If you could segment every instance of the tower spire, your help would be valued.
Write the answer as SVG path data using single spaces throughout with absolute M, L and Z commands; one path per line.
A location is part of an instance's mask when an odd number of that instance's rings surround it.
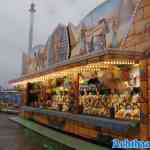
M 36 5 L 32 2 L 30 6 L 29 13 L 30 11 L 30 20 L 29 33 L 29 39 L 28 52 L 30 53 L 32 50 L 33 42 L 33 38 L 34 24 L 34 15 L 36 11 L 35 6 Z

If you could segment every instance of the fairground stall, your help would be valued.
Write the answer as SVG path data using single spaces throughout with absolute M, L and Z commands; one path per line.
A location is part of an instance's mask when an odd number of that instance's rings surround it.
M 88 139 L 99 141 L 103 140 L 108 142 L 112 137 L 147 139 L 150 137 L 149 120 L 149 82 L 149 59 L 148 46 L 145 42 L 150 39 L 148 33 L 149 25 L 144 25 L 147 32 L 140 31 L 140 26 L 144 26 L 143 24 L 139 24 L 148 18 L 147 9 L 150 5 L 149 1 L 133 0 L 118 0 L 116 1 L 110 0 L 105 2 L 92 11 L 82 20 L 78 26 L 70 24 L 66 26 L 59 24 L 48 40 L 45 46 L 39 46 L 34 48 L 33 53 L 23 55 L 23 75 L 19 78 L 10 82 L 18 89 L 22 89 L 22 110 L 19 116 L 30 119 L 47 126 Z M 106 8 L 110 8 L 109 12 L 105 12 Z M 143 47 L 137 46 L 143 44 Z M 143 36 L 144 41 L 141 41 Z

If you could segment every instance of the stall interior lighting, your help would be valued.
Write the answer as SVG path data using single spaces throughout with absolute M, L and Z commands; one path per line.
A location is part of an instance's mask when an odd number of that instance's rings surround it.
M 102 69 L 106 69 L 110 67 L 112 65 L 136 65 L 135 61 L 133 60 L 120 60 L 118 59 L 116 60 L 117 59 L 113 60 L 104 61 L 96 63 L 92 63 L 85 65 L 77 67 L 71 68 L 72 69 L 67 69 L 63 71 L 59 71 L 52 73 L 40 76 L 41 77 L 37 77 L 30 79 L 25 79 L 27 80 L 17 82 L 12 85 L 17 86 L 24 86 L 28 83 L 42 82 L 49 81 L 47 80 L 59 77 L 68 76 L 73 76 L 75 74 L 83 72 L 96 71 L 100 71 Z

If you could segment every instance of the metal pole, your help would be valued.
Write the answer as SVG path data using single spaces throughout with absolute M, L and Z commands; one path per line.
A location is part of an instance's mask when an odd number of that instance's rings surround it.
M 30 25 L 29 29 L 30 27 L 29 32 L 29 41 L 28 52 L 30 53 L 32 51 L 33 37 L 34 23 L 34 13 L 36 12 L 35 8 L 35 4 L 33 3 L 31 3 L 29 11 L 30 13 Z

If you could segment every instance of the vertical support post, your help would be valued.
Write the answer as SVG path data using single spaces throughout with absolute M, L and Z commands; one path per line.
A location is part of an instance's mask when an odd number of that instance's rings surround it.
M 148 139 L 148 131 L 149 127 L 148 122 L 148 88 L 149 90 L 148 84 L 149 80 L 148 82 L 149 78 L 148 80 L 148 62 L 145 58 L 144 60 L 141 60 L 140 63 L 140 72 L 141 88 L 141 97 L 140 101 L 141 113 L 140 130 L 139 136 L 141 140 L 142 139 L 144 140 Z
M 22 87 L 21 86 L 20 92 L 21 90 L 21 105 L 20 103 L 21 107 L 26 105 L 27 103 L 28 96 L 27 95 L 27 85 L 26 85 Z M 25 117 L 25 115 L 24 111 L 21 110 L 19 114 L 20 117 Z
M 78 74 L 74 73 L 72 77 L 73 77 L 73 82 L 72 86 L 70 90 L 71 90 L 71 93 L 70 93 L 73 97 L 74 104 L 73 108 L 74 106 L 74 113 L 78 113 L 79 111 L 79 74 L 77 73 Z
M 148 110 L 148 138 L 150 138 L 150 58 L 148 58 L 147 61 L 147 66 L 148 80 L 148 86 L 147 84 L 148 88 L 148 99 L 147 97 L 148 103 L 147 102 Z
M 25 106 L 27 101 L 27 85 L 22 85 L 24 86 L 18 86 L 20 87 L 16 89 L 19 90 L 21 94 L 21 101 L 20 105 L 23 106 Z
M 76 76 L 76 105 L 77 113 L 79 113 L 79 77 L 80 79 L 79 72 Z

